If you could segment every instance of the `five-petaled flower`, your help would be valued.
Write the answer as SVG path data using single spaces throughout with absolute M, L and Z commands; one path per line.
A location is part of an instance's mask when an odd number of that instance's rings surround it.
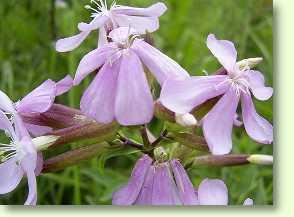
M 137 162 L 134 168 L 130 179 L 127 185 L 123 187 L 113 194 L 112 205 L 121 205 L 125 206 L 130 205 L 155 205 L 160 206 L 165 205 L 184 205 L 188 206 L 197 205 L 228 205 L 228 190 L 225 184 L 222 180 L 214 179 L 205 179 L 199 184 L 198 190 L 194 188 L 185 170 L 179 161 L 175 159 L 164 162 L 153 161 L 148 155 L 143 155 Z M 244 205 L 253 205 L 253 201 L 249 198 L 245 200 Z
M 156 31 L 159 27 L 159 21 L 158 19 L 167 9 L 164 3 L 159 2 L 147 8 L 137 8 L 133 7 L 116 5 L 115 1 L 108 10 L 107 5 L 106 0 L 99 0 L 99 3 L 93 0 L 90 1 L 98 8 L 96 9 L 88 5 L 85 7 L 95 11 L 92 15 L 93 19 L 89 24 L 85 23 L 79 23 L 78 28 L 81 32 L 77 35 L 57 41 L 56 46 L 56 50 L 59 52 L 66 52 L 71 51 L 80 45 L 87 37 L 91 32 L 91 31 L 99 29 L 99 35 L 98 48 L 107 43 L 107 39 L 108 33 L 115 29 L 119 27 L 130 27 L 136 30 L 139 34 L 144 34 L 147 32 L 152 32 Z
M 40 172 L 38 163 L 42 163 L 42 160 L 38 160 L 37 151 L 28 132 L 25 127 L 23 122 L 21 118 L 13 109 L 12 101 L 11 103 L 5 105 L 5 108 L 2 103 L 0 106 L 0 131 L 4 131 L 11 139 L 10 144 L 4 144 L 0 143 L 0 194 L 5 194 L 10 192 L 14 190 L 20 182 L 23 176 L 26 175 L 28 181 L 29 193 L 25 205 L 35 205 L 37 200 L 37 196 L 36 175 Z M 8 114 L 9 118 L 5 115 Z
M 49 110 L 53 104 L 55 100 L 56 96 L 62 95 L 70 89 L 71 89 L 73 82 L 71 76 L 67 76 L 58 82 L 55 82 L 50 79 L 48 79 L 22 99 L 19 101 L 13 104 L 13 108 L 9 108 L 14 110 L 23 118 L 24 124 L 26 128 L 32 136 L 40 136 L 51 132 L 52 128 L 37 123 L 33 124 L 25 120 L 30 118 L 35 117 Z M 4 93 L 0 91 L 0 106 L 10 105 L 10 99 Z
M 83 113 L 101 123 L 110 123 L 115 119 L 122 125 L 137 125 L 150 122 L 153 116 L 154 105 L 152 96 L 144 70 L 143 63 L 150 71 L 161 85 L 166 79 L 174 77 L 185 79 L 190 76 L 181 66 L 158 50 L 142 40 L 135 37 L 130 37 L 137 32 L 129 27 L 121 27 L 110 32 L 109 37 L 114 41 L 87 54 L 81 61 L 78 67 L 74 81 L 74 85 L 78 85 L 87 75 L 96 70 L 100 69 L 98 73 L 84 94 L 81 100 L 80 106 Z
M 182 114 L 189 112 L 206 101 L 217 96 L 223 96 L 208 114 L 203 118 L 202 122 L 204 135 L 207 142 L 212 153 L 219 155 L 226 154 L 230 152 L 232 148 L 232 139 L 231 137 L 233 124 L 236 120 L 236 112 L 239 100 L 241 97 L 242 115 L 244 124 L 246 131 L 251 138 L 259 143 L 270 144 L 273 140 L 273 127 L 268 121 L 258 115 L 254 107 L 251 97 L 251 93 L 258 99 L 263 101 L 269 99 L 273 93 L 272 87 L 265 87 L 265 83 L 264 76 L 258 71 L 254 71 L 247 68 L 240 70 L 236 63 L 237 53 L 233 43 L 229 41 L 216 39 L 214 35 L 209 35 L 207 41 L 208 48 L 219 61 L 227 71 L 227 75 L 219 75 L 192 77 L 185 80 L 171 79 L 164 84 L 160 98 L 161 103 L 169 109 L 175 112 Z

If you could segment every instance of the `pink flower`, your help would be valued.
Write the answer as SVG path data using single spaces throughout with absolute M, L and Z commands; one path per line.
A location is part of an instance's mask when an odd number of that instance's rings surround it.
M 19 115 L 15 114 L 11 115 L 12 123 L 9 120 L 5 114 L 2 110 L 6 111 L 6 108 L 13 108 L 12 102 L 7 102 L 5 108 L 1 102 L 0 109 L 0 131 L 5 131 L 7 135 L 11 138 L 11 142 L 8 144 L 0 144 L 0 194 L 5 194 L 10 192 L 14 190 L 20 182 L 23 176 L 25 175 L 28 181 L 29 191 L 27 199 L 24 205 L 36 205 L 37 197 L 36 175 L 35 171 L 37 167 L 37 152 L 28 132 L 27 131 Z M 12 112 L 9 109 L 8 112 Z
M 224 67 L 227 71 L 227 75 L 220 75 L 193 77 L 185 80 L 169 80 L 163 86 L 160 98 L 161 103 L 169 109 L 177 113 L 182 114 L 189 112 L 209 99 L 219 96 L 223 96 L 210 112 L 202 119 L 204 136 L 212 153 L 218 155 L 226 154 L 230 152 L 232 148 L 232 141 L 231 134 L 234 121 L 237 125 L 236 114 L 237 107 L 241 97 L 242 115 L 244 124 L 246 131 L 251 138 L 259 143 L 270 144 L 273 140 L 273 127 L 268 121 L 258 115 L 254 107 L 251 97 L 251 93 L 258 99 L 263 101 L 269 99 L 273 93 L 273 89 L 269 87 L 265 87 L 265 82 L 264 77 L 260 72 L 251 70 L 247 68 L 241 72 L 236 63 L 237 56 L 237 52 L 232 42 L 223 40 L 216 39 L 214 35 L 209 35 L 207 41 L 208 48 Z
M 120 27 L 130 27 L 136 30 L 139 34 L 144 34 L 147 32 L 152 32 L 156 31 L 159 27 L 159 21 L 158 19 L 167 9 L 164 3 L 157 3 L 147 8 L 137 8 L 125 6 L 116 5 L 115 1 L 108 10 L 106 1 L 99 0 L 99 3 L 93 0 L 90 1 L 98 8 L 96 9 L 88 5 L 85 7 L 94 11 L 92 15 L 93 19 L 89 24 L 85 23 L 79 23 L 78 27 L 81 32 L 77 35 L 57 41 L 56 46 L 56 50 L 59 52 L 66 52 L 71 51 L 80 45 L 87 37 L 91 32 L 91 31 L 99 29 L 99 38 L 98 47 L 100 47 L 106 43 L 107 43 L 107 34 L 114 29 Z
M 49 79 L 47 80 L 22 99 L 16 103 L 14 107 L 17 112 L 20 116 L 26 117 L 30 117 L 39 115 L 49 110 L 55 101 L 55 97 L 63 94 L 69 90 L 72 86 L 73 82 L 71 76 L 67 76 L 59 82 L 55 82 Z M 32 123 L 24 123 L 29 132 L 34 136 L 40 136 L 51 132 L 53 129 L 47 126 L 31 124 Z
M 172 77 L 185 78 L 189 77 L 188 73 L 179 65 L 174 61 L 144 41 L 128 35 L 136 31 L 126 27 L 122 27 L 112 31 L 109 36 L 114 41 L 87 54 L 81 61 L 78 67 L 74 81 L 74 85 L 78 85 L 87 75 L 99 68 L 99 72 L 85 92 L 81 100 L 81 112 L 101 123 L 109 123 L 116 119 L 121 125 L 137 125 L 147 123 L 152 119 L 154 110 L 153 99 L 144 71 L 143 63 L 150 71 L 161 85 L 166 79 Z
M 225 206 L 228 205 L 228 190 L 225 184 L 222 180 L 214 179 L 206 179 L 202 181 L 197 190 L 195 190 L 184 168 L 178 160 L 172 160 L 165 162 L 154 162 L 149 156 L 145 155 L 138 160 L 134 168 L 130 179 L 127 185 L 123 187 L 113 194 L 112 204 L 125 206 L 132 205 L 155 205 L 160 206 L 165 205 L 183 205 L 187 206 L 196 205 L 221 205 Z M 245 205 L 249 205 L 253 204 L 253 200 L 247 199 L 244 203 Z
M 128 184 L 113 194 L 112 204 L 115 205 L 159 205 L 197 205 L 198 201 L 192 184 L 190 181 L 188 176 L 179 161 L 175 160 L 162 163 L 154 162 L 148 155 L 144 155 L 136 164 Z

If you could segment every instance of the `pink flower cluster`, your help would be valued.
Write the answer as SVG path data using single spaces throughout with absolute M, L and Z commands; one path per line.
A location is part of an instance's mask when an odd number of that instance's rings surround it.
M 158 100 L 166 108 L 178 115 L 185 115 L 212 98 L 220 97 L 216 104 L 199 122 L 203 130 L 204 136 L 212 154 L 217 155 L 222 155 L 230 153 L 232 146 L 232 132 L 233 126 L 236 121 L 236 113 L 239 102 L 241 100 L 242 118 L 246 131 L 251 138 L 260 143 L 269 144 L 273 142 L 273 126 L 266 120 L 257 114 L 252 100 L 252 96 L 261 101 L 267 100 L 273 95 L 273 89 L 265 86 L 265 79 L 261 72 L 246 67 L 241 70 L 237 63 L 237 52 L 233 42 L 217 39 L 213 34 L 209 35 L 206 42 L 209 49 L 225 69 L 226 73 L 221 75 L 195 76 L 191 77 L 187 71 L 176 62 L 145 41 L 142 36 L 155 31 L 159 28 L 159 17 L 164 14 L 167 8 L 164 3 L 158 3 L 146 8 L 137 8 L 113 4 L 109 9 L 104 1 L 99 2 L 93 1 L 97 8 L 86 6 L 93 11 L 91 23 L 79 23 L 78 28 L 80 33 L 74 36 L 57 41 L 55 49 L 59 52 L 67 52 L 76 49 L 94 29 L 99 31 L 99 39 L 97 48 L 85 55 L 80 62 L 73 81 L 69 76 L 57 83 L 51 80 L 45 82 L 17 103 L 12 103 L 6 94 L 0 91 L 0 130 L 4 131 L 11 139 L 10 144 L 0 144 L 1 161 L 0 166 L 0 193 L 5 194 L 16 188 L 23 176 L 27 176 L 29 188 L 29 195 L 25 204 L 35 205 L 37 200 L 36 187 L 36 177 L 40 172 L 42 158 L 32 141 L 32 137 L 40 136 L 49 133 L 53 130 L 47 126 L 35 125 L 24 121 L 23 117 L 39 115 L 49 110 L 53 104 L 56 96 L 60 95 L 70 90 L 72 86 L 79 85 L 83 79 L 91 73 L 98 72 L 94 79 L 84 93 L 80 103 L 81 113 L 103 125 L 115 121 L 124 126 L 142 125 L 151 122 L 154 116 L 154 101 Z M 129 184 L 114 194 L 113 204 L 122 205 L 142 204 L 151 205 L 228 205 L 228 189 L 221 180 L 203 180 L 198 189 L 194 189 L 192 184 L 181 163 L 174 159 L 161 163 L 155 161 L 147 156 L 143 156 L 136 165 Z M 162 87 L 159 99 L 154 99 L 146 74 L 146 68 Z M 253 202 L 249 199 L 244 202 L 249 206 Z

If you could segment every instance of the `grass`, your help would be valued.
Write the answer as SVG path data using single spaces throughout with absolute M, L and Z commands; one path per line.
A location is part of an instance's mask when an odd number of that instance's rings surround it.
M 267 85 L 273 85 L 273 74 L 272 1 L 268 0 L 164 0 L 170 10 L 160 19 L 161 26 L 160 30 L 154 34 L 156 46 L 177 61 L 193 75 L 203 75 L 205 71 L 212 73 L 220 67 L 217 61 L 209 52 L 205 43 L 208 33 L 215 33 L 218 37 L 234 41 L 237 47 L 239 59 L 260 56 L 264 57 L 264 62 L 257 68 L 265 74 Z M 60 54 L 54 51 L 54 41 L 58 38 L 72 35 L 77 32 L 77 23 L 81 21 L 89 21 L 89 12 L 82 7 L 90 2 L 86 0 L 67 0 L 67 8 L 59 8 L 52 10 L 52 1 L 26 0 L 1 0 L 0 8 L 0 89 L 4 91 L 14 100 L 18 100 L 47 78 L 58 80 L 69 74 L 73 75 L 81 57 L 95 47 L 97 40 L 97 33 L 92 33 L 85 43 L 72 53 Z M 127 152 L 104 161 L 109 154 L 105 153 L 89 162 L 65 170 L 59 173 L 42 175 L 38 178 L 38 204 L 110 204 L 112 192 L 118 188 L 127 181 L 134 163 L 138 158 L 138 154 Z M 194 184 L 198 185 L 203 178 L 222 178 L 230 188 L 230 204 L 240 205 L 246 197 L 253 197 L 256 204 L 273 204 L 273 171 L 271 167 L 245 166 L 232 168 L 196 168 L 189 170 L 189 174 Z M 234 129 L 234 153 L 256 153 L 271 154 L 273 150 L 272 146 L 263 146 L 255 143 L 248 137 L 243 129 Z M 81 94 L 90 81 L 88 78 L 83 84 L 73 89 L 70 93 L 58 98 L 58 102 L 78 108 Z M 13 192 L 0 198 L 0 204 L 23 204 L 27 192 L 26 183 L 22 182 L 20 186 Z M 273 122 L 273 101 L 256 102 L 257 111 L 269 120 Z M 157 1 L 149 0 L 121 0 L 117 2 L 122 5 L 147 6 Z M 74 146 L 79 144 L 70 144 Z

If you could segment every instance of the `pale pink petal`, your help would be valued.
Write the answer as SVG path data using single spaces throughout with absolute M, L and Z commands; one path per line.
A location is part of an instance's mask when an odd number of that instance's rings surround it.
M 193 77 L 183 80 L 170 79 L 165 82 L 162 88 L 160 97 L 159 101 L 166 107 L 170 110 L 180 114 L 185 114 L 189 112 L 209 99 L 210 99 L 223 94 L 229 87 L 229 82 L 225 81 L 229 78 L 223 74 L 218 76 L 211 76 Z
M 109 46 L 104 46 L 100 48 L 96 49 L 85 55 L 79 64 L 74 80 L 74 85 L 78 85 L 87 75 L 96 70 L 100 68 L 106 61 L 106 60 L 116 52 L 116 48 L 115 50 L 110 44 Z
M 121 14 L 135 16 L 154 17 L 159 17 L 164 14 L 167 9 L 166 5 L 164 3 L 160 2 L 157 3 L 152 5 L 152 6 L 145 8 L 138 8 L 126 6 L 120 6 L 113 9 L 111 11 L 117 14 Z
M 110 19 L 109 16 L 105 15 L 100 15 L 96 16 L 88 25 L 88 23 L 84 23 L 84 22 L 78 24 L 78 29 L 82 32 L 87 32 L 95 30 L 100 28 L 104 26 L 106 22 Z
M 170 170 L 169 163 L 165 162 L 167 163 L 162 163 L 153 167 L 155 167 L 154 181 L 153 185 L 152 200 L 152 205 L 160 206 L 173 205 L 177 205 L 181 204 L 181 202 L 178 193 L 176 184 L 174 182 L 173 177 Z
M 243 206 L 253 206 L 254 205 L 254 201 L 250 198 L 248 198 L 244 201 Z
M 235 92 L 234 88 L 230 88 L 222 98 L 218 102 L 208 114 L 204 117 L 203 124 L 203 129 L 204 135 L 209 147 L 212 154 L 219 155 L 227 154 L 231 151 L 232 147 L 232 137 L 231 139 L 234 117 L 237 109 L 239 98 Z
M 126 27 L 120 27 L 115 29 L 110 32 L 108 37 L 112 39 L 114 42 L 123 44 L 126 43 L 127 40 L 129 40 L 129 37 L 132 35 L 137 34 L 137 32 L 134 28 Z
M 105 29 L 106 28 L 100 28 L 99 31 L 98 46 L 98 48 L 100 48 L 104 46 L 108 43 L 107 34 L 107 33 Z
M 158 50 L 142 40 L 136 39 L 132 45 L 132 49 L 135 51 L 142 61 L 156 78 L 158 82 L 162 85 L 168 79 L 174 79 L 179 78 L 184 79 L 189 77 L 189 75 L 186 70 L 181 67 L 180 65 L 170 58 L 162 53 Z
M 120 59 L 111 65 L 107 63 L 103 66 L 90 85 L 84 93 L 83 97 L 82 97 L 80 105 L 82 113 L 94 119 L 100 123 L 109 123 L 113 121 L 115 116 L 114 113 L 117 82 L 118 73 L 120 68 Z
M 79 46 L 87 37 L 90 33 L 92 31 L 84 31 L 86 32 L 81 32 L 78 34 L 74 36 L 58 40 L 56 43 L 56 51 L 61 52 L 68 52 L 73 50 Z
M 7 112 L 14 113 L 15 111 L 13 103 L 10 99 L 5 93 L 0 90 L 0 109 L 4 111 L 5 112 Z
M 149 169 L 142 187 L 139 195 L 135 203 L 137 205 L 152 205 L 152 199 L 153 185 L 154 179 L 155 169 L 152 165 Z
M 200 184 L 198 190 L 198 196 L 200 205 L 220 205 L 224 206 L 228 205 L 228 190 L 225 184 L 222 180 L 214 179 L 208 180 L 210 179 L 204 179 Z
M 135 16 L 131 16 L 120 14 L 113 14 L 113 18 L 116 23 L 121 27 L 130 27 L 134 29 L 140 34 L 144 34 L 147 32 L 153 32 L 159 29 L 159 21 L 157 17 L 145 17 Z
M 184 206 L 185 205 L 198 205 L 198 201 L 192 184 L 185 170 L 181 164 L 178 160 L 172 160 L 171 163 L 171 167 L 173 171 L 174 177 L 176 182 L 179 195 Z
M 143 157 L 138 160 L 134 168 L 130 179 L 127 185 L 119 190 L 113 194 L 112 203 L 114 205 L 125 205 L 123 206 L 131 205 L 136 201 L 139 194 L 141 190 L 147 173 L 152 163 L 152 159 L 149 156 L 145 155 Z
M 15 130 L 14 129 L 12 125 L 12 124 L 4 113 L 0 110 L 0 130 L 7 132 L 12 138 L 16 138 Z
M 36 179 L 35 171 L 37 167 L 37 162 L 38 156 L 36 150 L 36 149 L 30 138 L 26 137 L 21 140 L 21 144 L 24 151 L 24 156 L 21 160 L 20 164 L 27 177 L 28 182 L 29 192 L 25 205 L 35 205 L 37 196 L 37 192 Z
M 59 96 L 67 92 L 72 88 L 73 84 L 73 80 L 70 75 L 67 75 L 67 76 L 58 82 L 56 84 L 56 96 Z
M 37 189 L 36 176 L 34 172 L 34 170 L 32 170 L 28 169 L 30 170 L 26 170 L 26 174 L 28 183 L 29 191 L 26 201 L 24 205 L 36 205 L 37 201 Z
M 42 152 L 38 152 L 37 155 L 37 162 L 36 167 L 34 172 L 36 176 L 39 176 L 41 173 L 43 169 L 44 160 Z
M 273 126 L 266 120 L 257 114 L 257 113 L 255 109 L 250 95 L 242 93 L 241 97 L 242 107 L 242 112 L 243 120 L 246 131 L 251 138 L 256 141 L 260 143 L 267 144 L 271 144 L 273 141 Z
M 26 96 L 18 103 L 16 108 L 19 113 L 41 113 L 45 112 L 50 109 L 50 108 L 54 102 L 56 93 L 56 83 L 49 79 L 43 83 L 38 87 L 31 92 Z
M 253 94 L 257 99 L 265 101 L 272 97 L 273 93 L 273 88 L 265 86 L 265 81 L 264 77 L 262 73 L 258 71 L 249 70 L 245 72 L 243 73 L 245 73 L 249 80 L 250 88 Z
M 37 137 L 45 135 L 52 132 L 54 130 L 51 127 L 38 125 L 26 123 L 24 123 L 26 128 L 33 137 Z
M 19 165 L 18 166 L 15 158 L 11 158 L 11 159 L 5 162 L 0 164 L 0 194 L 5 194 L 10 192 L 14 190 L 20 182 L 23 176 L 23 172 L 22 168 Z
M 119 74 L 118 81 L 117 92 L 115 100 L 115 114 L 116 118 L 120 124 L 125 125 L 136 125 L 148 123 L 150 122 L 153 116 L 154 108 L 153 99 L 143 67 L 137 55 L 130 50 L 122 56 L 122 60 Z
M 14 114 L 13 120 L 16 136 L 16 140 L 18 141 L 23 140 L 27 143 L 31 144 L 31 138 L 27 129 L 26 128 L 21 116 L 18 114 Z M 30 148 L 29 153 L 30 152 L 36 151 L 33 149 L 31 149 L 31 146 L 27 145 L 26 144 L 25 148 Z
M 207 45 L 208 47 L 212 53 L 224 67 L 229 73 L 234 71 L 234 68 L 236 64 L 237 58 L 237 52 L 234 45 L 231 41 L 223 40 L 219 40 L 212 34 L 210 34 L 207 39 Z

